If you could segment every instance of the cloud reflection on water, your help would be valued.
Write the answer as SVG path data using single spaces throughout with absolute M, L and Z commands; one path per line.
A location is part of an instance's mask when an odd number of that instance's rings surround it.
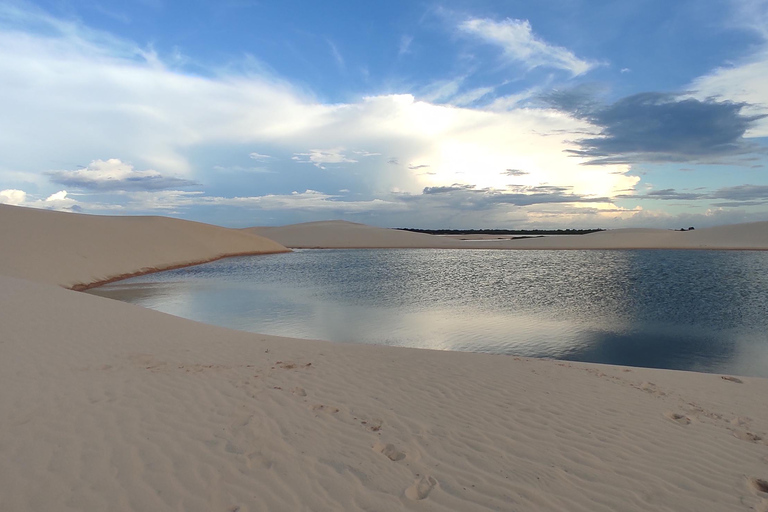
M 768 253 L 711 251 L 543 251 L 441 250 L 308 250 L 287 254 L 222 260 L 205 265 L 145 276 L 98 289 L 95 293 L 110 296 L 188 318 L 248 331 L 286 336 L 437 349 L 499 353 L 616 364 L 768 376 L 768 367 L 754 362 L 768 360 L 768 317 Z

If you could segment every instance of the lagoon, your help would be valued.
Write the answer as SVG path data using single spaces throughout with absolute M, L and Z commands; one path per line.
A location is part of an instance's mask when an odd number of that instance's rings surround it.
M 89 293 L 118 299 L 186 318 L 236 329 L 292 337 L 562 359 L 566 360 L 768 377 L 768 251 L 683 251 L 661 250 L 600 251 L 524 251 L 405 249 L 378 249 L 374 250 L 298 250 L 293 253 L 229 258 L 211 263 L 136 277 L 94 289 Z

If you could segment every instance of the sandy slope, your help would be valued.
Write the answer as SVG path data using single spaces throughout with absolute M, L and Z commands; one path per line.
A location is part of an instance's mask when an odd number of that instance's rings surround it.
M 272 241 L 236 230 L 164 217 L 118 217 L 83 215 L 0 205 L 0 240 L 5 245 L 0 252 L 0 274 L 37 280 L 69 287 L 106 280 L 120 275 L 211 260 L 229 254 L 255 254 L 288 251 L 285 247 Z
M 243 231 L 272 239 L 288 247 L 297 248 L 443 248 L 458 247 L 462 245 L 451 239 L 423 234 L 375 227 L 362 224 L 343 221 L 320 221 L 277 227 L 263 227 L 245 228 Z
M 342 221 L 325 221 L 277 227 L 246 228 L 244 231 L 264 236 L 293 248 L 462 248 L 525 249 L 623 249 L 646 248 L 681 249 L 768 249 L 768 222 L 761 222 L 717 227 L 684 232 L 655 229 L 621 229 L 582 235 L 567 235 L 509 240 L 459 240 L 460 237 L 444 237 L 380 228 Z
M 578 511 L 768 511 L 768 428 L 768 379 L 725 380 L 715 375 L 565 363 L 478 354 L 442 352 L 268 337 L 209 326 L 58 287 L 88 276 L 112 275 L 170 259 L 164 236 L 195 252 L 216 251 L 203 233 L 234 245 L 224 230 L 150 218 L 138 219 L 121 231 L 123 255 L 103 248 L 119 236 L 90 217 L 0 208 L 0 224 L 6 223 L 8 210 L 25 230 L 3 226 L 3 233 L 27 234 L 32 240 L 0 246 L 0 510 L 221 511 L 453 510 Z M 21 257 L 56 227 L 93 245 L 81 248 L 64 240 L 45 253 Z M 42 282 L 1 275 L 10 271 Z M 82 229 L 100 233 L 88 239 Z M 168 221 L 174 228 L 157 230 Z
M 63 289 L 7 278 L 0 278 L 0 309 L 4 317 L 0 396 L 0 510 L 243 510 L 382 510 L 745 511 L 768 505 L 768 494 L 759 494 L 750 478 L 768 479 L 768 447 L 762 439 L 768 434 L 768 379 L 743 378 L 740 384 L 712 375 L 526 360 L 508 357 L 282 339 L 226 330 Z

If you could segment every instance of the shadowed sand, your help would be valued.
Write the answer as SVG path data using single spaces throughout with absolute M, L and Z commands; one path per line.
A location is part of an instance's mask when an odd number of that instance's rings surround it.
M 560 235 L 510 240 L 508 236 L 501 240 L 495 235 L 484 240 L 460 240 L 465 236 L 439 236 L 381 228 L 343 221 L 323 221 L 276 227 L 263 227 L 247 228 L 242 231 L 267 237 L 291 248 L 476 248 L 499 249 L 741 249 L 768 250 L 768 221 L 716 227 L 684 232 L 656 229 L 620 229 L 581 235 Z
M 768 504 L 768 380 L 764 379 L 570 363 L 481 354 L 459 353 L 278 338 L 220 328 L 61 288 L 94 279 L 226 253 L 203 243 L 212 232 L 226 249 L 240 245 L 221 228 L 169 220 L 187 256 L 170 259 L 156 218 L 142 218 L 117 235 L 105 228 L 86 249 L 62 242 L 45 253 L 22 257 L 35 245 L 3 243 L 0 252 L 0 510 L 263 511 L 385 510 L 524 511 L 737 511 L 764 510 Z M 49 212 L 0 208 L 0 227 L 7 236 L 9 220 L 21 224 L 32 239 L 43 238 L 63 217 Z M 71 238 L 85 240 L 95 224 L 112 220 L 70 214 L 66 220 Z M 101 245 L 122 236 L 124 252 L 115 256 Z M 78 250 L 89 256 L 78 264 Z

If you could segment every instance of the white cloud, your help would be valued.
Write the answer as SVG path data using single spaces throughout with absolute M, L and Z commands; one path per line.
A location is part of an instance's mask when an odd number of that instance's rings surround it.
M 398 50 L 398 55 L 402 56 L 411 52 L 410 47 L 413 41 L 413 37 L 409 35 L 401 35 L 400 42 Z
M 47 202 L 56 202 L 63 201 L 67 199 L 67 192 L 66 190 L 62 190 L 51 195 L 44 200 Z
M 321 169 L 327 168 L 322 164 L 355 163 L 359 161 L 348 157 L 344 153 L 345 149 L 340 147 L 339 148 L 325 149 L 312 149 L 305 153 L 295 153 L 292 160 L 302 163 L 311 163 Z
M 16 189 L 0 190 L 0 204 L 8 204 L 13 205 L 47 209 L 71 211 L 81 211 L 82 209 L 78 201 L 70 197 L 65 189 L 52 194 L 44 199 L 32 199 L 25 191 Z
M 425 88 L 419 96 L 420 100 L 432 103 L 436 102 L 439 103 L 448 102 L 458 94 L 461 86 L 465 78 L 462 77 L 450 80 L 443 80 L 432 83 Z
M 136 171 L 131 164 L 123 162 L 119 159 L 113 158 L 106 160 L 94 160 L 86 168 L 70 171 L 53 171 L 48 173 L 54 182 L 68 186 L 91 190 L 110 191 L 139 189 L 144 190 L 154 190 L 195 185 L 195 183 L 190 181 L 172 177 L 167 177 L 154 170 Z
M 731 22 L 737 28 L 741 29 L 745 28 L 751 30 L 762 37 L 763 39 L 768 40 L 768 3 L 764 0 L 732 0 L 732 4 L 734 11 Z
M 486 42 L 501 47 L 507 59 L 521 63 L 529 69 L 540 67 L 548 67 L 566 70 L 574 76 L 582 75 L 594 68 L 597 64 L 577 57 L 568 49 L 550 44 L 542 40 L 535 35 L 528 20 L 521 20 L 508 18 L 500 22 L 490 19 L 471 18 L 461 23 L 458 28 L 463 32 L 478 37 Z
M 452 98 L 450 102 L 452 105 L 461 106 L 468 106 L 494 92 L 495 88 L 493 87 L 480 87 L 465 92 Z
M 215 166 L 219 156 L 237 147 L 257 147 L 250 159 L 269 162 L 270 170 L 281 176 L 295 171 L 296 162 L 310 163 L 320 169 L 333 166 L 338 180 L 340 171 L 356 174 L 354 183 L 333 182 L 328 191 L 344 187 L 371 197 L 385 197 L 393 188 L 417 195 L 425 188 L 469 181 L 476 186 L 502 188 L 509 184 L 536 186 L 544 184 L 571 187 L 576 194 L 610 195 L 615 191 L 634 187 L 639 178 L 625 175 L 629 166 L 579 166 L 583 160 L 564 153 L 583 132 L 592 129 L 589 124 L 549 110 L 520 108 L 521 99 L 509 100 L 495 112 L 417 101 L 411 94 L 374 95 L 352 103 L 322 104 L 306 93 L 257 69 L 248 75 L 222 70 L 207 77 L 194 76 L 167 68 L 160 56 L 69 23 L 59 22 L 52 35 L 43 36 L 21 30 L 0 32 L 0 118 L 2 167 L 22 173 L 49 173 L 51 154 L 60 162 L 89 162 L 97 155 L 120 155 L 121 159 L 95 160 L 85 169 L 47 175 L 71 190 L 74 183 L 93 192 L 127 190 L 125 208 L 151 210 L 226 203 L 226 198 L 213 198 L 201 192 L 185 192 L 177 190 L 192 177 L 206 184 L 206 174 L 215 180 L 215 172 L 234 171 L 226 180 L 244 197 L 267 197 L 257 181 L 243 171 L 264 172 L 237 161 Z M 449 83 L 440 95 L 460 104 L 489 93 L 481 88 L 457 96 L 458 88 Z M 544 59 L 566 51 L 543 43 L 531 35 L 534 49 L 529 60 Z M 387 161 L 430 164 L 429 173 L 415 173 L 403 165 L 387 165 Z M 520 168 L 530 172 L 513 182 L 499 173 L 509 168 Z M 95 198 L 77 196 L 84 209 L 108 208 Z M 299 204 L 273 196 L 261 204 Z M 0 182 L 0 188 L 24 188 L 21 184 Z M 197 163 L 207 150 L 214 155 L 207 163 Z M 255 200 L 232 199 L 231 204 L 253 204 Z M 58 190 L 35 185 L 42 195 Z M 294 159 L 277 159 L 268 155 L 293 154 Z M 380 207 L 380 203 L 364 201 L 354 208 L 369 204 Z M 325 200 L 334 203 L 342 203 L 329 195 Z
M 735 29 L 751 31 L 762 39 L 762 44 L 750 55 L 738 61 L 717 68 L 705 75 L 696 79 L 687 89 L 691 91 L 693 96 L 699 99 L 714 97 L 724 100 L 747 103 L 750 105 L 741 110 L 744 115 L 763 115 L 768 114 L 768 45 L 768 0 L 732 0 L 733 15 L 727 21 Z M 748 130 L 744 137 L 768 137 L 768 117 L 756 122 L 752 129 Z
M 25 203 L 27 194 L 23 190 L 13 189 L 8 189 L 4 190 L 0 190 L 0 204 L 20 205 Z
M 710 73 L 695 80 L 689 88 L 694 96 L 702 100 L 711 97 L 738 102 L 745 102 L 751 105 L 741 110 L 743 115 L 763 115 L 768 114 L 768 59 L 768 43 L 762 50 L 741 62 L 733 65 L 718 68 Z M 745 137 L 768 137 L 768 118 L 763 118 L 755 123 L 753 127 L 745 133 Z
M 345 69 L 345 62 L 336 44 L 330 40 L 326 40 L 331 50 L 331 52 L 338 66 L 341 70 Z

